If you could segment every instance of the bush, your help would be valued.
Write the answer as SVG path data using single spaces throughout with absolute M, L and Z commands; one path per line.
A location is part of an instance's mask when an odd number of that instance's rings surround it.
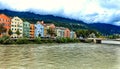
M 80 42 L 80 40 L 78 39 L 74 39 L 73 42 Z
M 4 41 L 3 44 L 15 44 L 15 41 L 11 40 L 12 39 L 8 39 Z
M 16 42 L 18 44 L 28 44 L 29 43 L 28 39 L 24 38 L 18 38 Z
M 54 43 L 56 41 L 54 41 L 50 39 L 49 38 L 48 43 Z
M 35 39 L 35 43 L 40 44 L 42 43 L 41 39 L 42 38 L 38 37 L 36 38 Z
M 65 38 L 57 38 L 56 41 L 58 43 L 70 43 L 79 42 L 79 40 L 77 39 Z
M 9 36 L 4 36 L 0 38 L 0 44 L 5 44 L 10 43 L 9 40 L 10 40 Z

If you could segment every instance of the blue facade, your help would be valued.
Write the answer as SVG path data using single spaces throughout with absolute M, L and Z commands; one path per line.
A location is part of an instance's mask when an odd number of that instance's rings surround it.
M 39 22 L 38 21 L 36 25 L 35 23 L 35 37 L 44 37 L 44 26 Z

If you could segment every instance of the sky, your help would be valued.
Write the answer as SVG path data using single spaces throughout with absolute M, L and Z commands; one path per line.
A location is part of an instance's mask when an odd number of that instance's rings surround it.
M 87 23 L 106 23 L 110 24 L 119 25 L 120 27 L 120 0 L 0 0 L 0 9 L 6 9 L 14 11 L 28 11 L 32 12 L 36 14 L 47 15 L 51 15 L 63 17 L 77 20 L 81 20 Z

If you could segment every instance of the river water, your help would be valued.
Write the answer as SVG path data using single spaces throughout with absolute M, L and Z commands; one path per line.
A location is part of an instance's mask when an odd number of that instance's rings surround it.
M 71 44 L 73 43 L 69 44 L 40 44 L 24 45 L 17 45 L 5 46 L 0 45 L 0 69 L 120 69 L 120 46 L 118 45 L 112 45 L 100 44 L 96 44 L 78 43 Z

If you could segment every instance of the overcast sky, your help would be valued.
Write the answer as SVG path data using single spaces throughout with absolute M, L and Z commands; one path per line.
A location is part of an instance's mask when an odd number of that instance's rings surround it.
M 81 20 L 88 23 L 97 23 L 95 22 L 108 23 L 118 25 L 120 25 L 120 0 L 0 0 L 0 9 L 7 9 L 15 11 L 29 11 L 39 14 L 47 15 L 45 14 L 51 14 L 55 16 L 59 16 L 73 19 L 80 20 Z

